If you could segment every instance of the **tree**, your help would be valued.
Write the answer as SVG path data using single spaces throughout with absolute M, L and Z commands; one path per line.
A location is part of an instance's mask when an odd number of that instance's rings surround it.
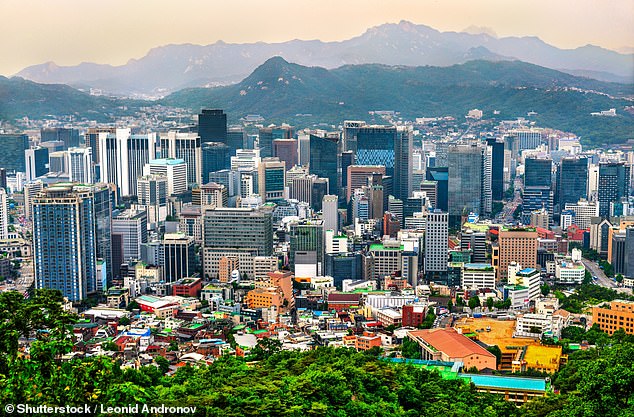
M 418 343 L 412 340 L 408 337 L 403 338 L 401 353 L 403 357 L 411 359 L 421 359 L 421 348 Z
M 130 325 L 131 321 L 130 320 L 127 316 L 124 316 L 119 319 L 118 324 L 124 326 Z
M 459 307 L 463 307 L 465 305 L 464 302 L 463 298 L 459 295 L 457 295 L 456 298 L 456 305 Z
M 491 311 L 492 310 L 494 305 L 494 301 L 492 297 L 487 297 L 486 304 L 489 311 Z
M 179 351 L 179 343 L 173 340 L 169 343 L 168 351 Z
M 624 279 L 623 275 L 621 274 L 617 274 L 615 278 L 615 281 L 618 283 L 622 283 Z
M 433 327 L 433 324 L 436 318 L 436 316 L 432 311 L 428 311 L 423 321 L 418 327 L 418 328 L 423 329 L 429 329 Z
M 491 353 L 494 354 L 496 358 L 496 364 L 500 364 L 502 358 L 502 354 L 501 350 L 498 345 L 492 345 L 494 346 L 490 346 L 486 349 Z
M 470 298 L 468 304 L 469 308 L 474 309 L 477 307 L 481 306 L 480 300 L 478 296 L 474 296 Z
M 454 306 L 452 301 L 450 299 L 447 304 L 447 308 L 449 311 L 451 313 L 453 309 L 453 305 Z
M 102 343 L 101 346 L 103 350 L 110 351 L 118 352 L 119 350 L 119 346 L 115 343 L 111 341 L 109 341 Z
M 546 283 L 540 287 L 542 295 L 544 296 L 548 296 L 549 295 L 551 290 L 550 286 Z
M 128 305 L 126 308 L 126 310 L 131 311 L 136 309 L 140 309 L 140 305 L 134 300 L 132 300 Z
M 162 374 L 166 374 L 169 371 L 170 367 L 169 361 L 164 357 L 162 356 L 157 356 L 153 359 L 158 366 L 162 373 Z

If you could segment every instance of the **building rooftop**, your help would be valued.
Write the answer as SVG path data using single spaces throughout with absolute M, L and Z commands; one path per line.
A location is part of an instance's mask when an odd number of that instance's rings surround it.
M 183 164 L 186 162 L 182 159 L 174 158 L 163 158 L 159 159 L 155 159 L 148 162 L 152 165 L 176 165 Z
M 397 250 L 403 251 L 404 249 L 404 245 L 390 246 L 386 246 L 382 244 L 371 244 L 370 247 L 370 251 L 394 250 L 399 251 Z
M 440 328 L 438 329 L 420 330 L 408 332 L 411 336 L 422 339 L 426 343 L 435 349 L 444 353 L 452 358 L 461 358 L 473 354 L 495 357 L 492 353 L 488 351 L 481 346 L 452 328 L 446 329 Z
M 546 391 L 547 387 L 546 378 L 527 378 L 487 375 L 465 374 L 459 374 L 459 378 L 469 379 L 478 387 L 482 387 L 504 389 L 508 389 L 524 391 L 535 391 L 542 392 Z
M 475 270 L 490 271 L 494 271 L 494 267 L 490 264 L 482 263 L 465 263 L 464 265 L 464 269 L 467 270 Z
M 524 359 L 529 366 L 544 365 L 555 365 L 558 367 L 562 354 L 562 346 L 534 346 L 527 346 L 524 356 Z

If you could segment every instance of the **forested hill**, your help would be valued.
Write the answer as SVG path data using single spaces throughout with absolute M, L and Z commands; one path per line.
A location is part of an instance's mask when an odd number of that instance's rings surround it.
M 269 122 L 290 122 L 300 126 L 323 122 L 338 124 L 344 119 L 364 119 L 373 110 L 397 110 L 404 119 L 450 115 L 462 120 L 468 111 L 475 108 L 483 110 L 485 117 L 492 117 L 494 110 L 501 112 L 496 117 L 501 120 L 527 116 L 528 112 L 537 112 L 532 118 L 538 125 L 569 131 L 582 136 L 586 144 L 609 144 L 622 143 L 634 137 L 634 115 L 624 109 L 633 104 L 634 85 L 609 83 L 578 77 L 519 61 L 474 61 L 449 67 L 410 67 L 377 65 L 373 64 L 346 66 L 332 70 L 289 63 L 278 56 L 268 60 L 240 83 L 228 87 L 186 89 L 166 97 L 161 103 L 198 110 L 203 107 L 223 108 L 229 114 L 237 118 L 254 113 L 262 115 Z M 611 118 L 591 116 L 591 112 L 616 108 L 619 116 Z

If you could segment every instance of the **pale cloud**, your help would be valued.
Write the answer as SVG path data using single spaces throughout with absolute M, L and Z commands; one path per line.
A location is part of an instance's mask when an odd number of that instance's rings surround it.
M 129 59 L 142 57 L 153 47 L 168 44 L 184 43 L 207 44 L 222 40 L 226 42 L 280 42 L 292 39 L 319 39 L 327 41 L 343 40 L 359 35 L 372 26 L 404 20 L 431 26 L 442 31 L 459 31 L 472 25 L 490 28 L 500 36 L 538 36 L 545 41 L 564 48 L 573 48 L 591 43 L 613 49 L 634 45 L 634 0 L 533 0 L 529 1 L 491 0 L 318 0 L 233 0 L 227 1 L 197 0 L 113 0 L 109 1 L 83 0 L 0 0 L 0 18 L 2 22 L 0 41 L 0 74 L 13 74 L 26 66 L 51 61 L 64 65 L 73 65 L 85 61 L 121 65 Z

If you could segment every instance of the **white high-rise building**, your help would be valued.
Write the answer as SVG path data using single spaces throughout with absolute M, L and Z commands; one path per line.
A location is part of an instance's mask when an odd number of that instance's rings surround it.
M 575 213 L 574 222 L 579 228 L 583 229 L 587 229 L 590 225 L 591 219 L 599 216 L 599 202 L 589 202 L 583 199 L 574 204 L 568 203 L 565 204 L 565 211 L 571 211 Z
M 99 146 L 101 169 L 101 177 L 103 182 L 116 184 L 120 191 L 121 196 L 134 195 L 137 189 L 137 178 L 143 175 L 143 167 L 151 160 L 156 159 L 157 134 L 153 133 L 132 135 L 130 129 L 117 129 L 115 134 L 105 132 L 99 133 Z
M 324 224 L 324 230 L 333 230 L 336 234 L 339 228 L 338 213 L 338 197 L 335 195 L 325 195 L 322 200 L 322 216 Z
M 151 229 L 156 229 L 159 223 L 165 221 L 167 214 L 167 188 L 168 180 L 166 176 L 160 175 L 148 175 L 139 178 L 137 182 L 137 188 L 138 204 L 147 214 L 147 222 Z
M 150 160 L 145 166 L 143 171 L 144 175 L 164 175 L 168 180 L 167 189 L 168 195 L 180 194 L 187 191 L 187 165 L 183 159 L 166 158 L 164 159 L 160 159 Z
M 236 149 L 236 155 L 231 157 L 231 170 L 237 170 L 240 168 L 249 168 L 257 170 L 261 161 L 260 153 L 260 149 Z
M 188 186 L 190 187 L 194 184 L 201 185 L 204 181 L 202 178 L 202 155 L 201 138 L 195 133 L 184 133 L 173 131 L 169 131 L 166 136 L 161 136 L 161 158 L 172 158 L 184 160 L 187 165 L 187 176 Z
M 447 270 L 448 256 L 448 213 L 437 209 L 428 213 L 425 228 L 425 250 L 424 269 L 425 273 L 429 278 L 446 274 Z
M 325 253 L 329 254 L 338 253 L 348 253 L 348 237 L 345 235 L 338 235 L 334 230 L 330 229 L 325 231 Z
M 0 239 L 8 239 L 8 223 L 9 219 L 8 215 L 7 194 L 4 188 L 0 187 Z
M 34 180 L 36 181 L 27 182 L 24 186 L 24 197 L 25 217 L 31 220 L 33 211 L 33 199 L 43 190 L 44 186 L 43 182 L 40 180 Z
M 68 149 L 69 180 L 72 182 L 76 182 L 84 184 L 90 184 L 94 183 L 94 171 L 92 159 L 92 148 L 79 148 L 75 147 Z

